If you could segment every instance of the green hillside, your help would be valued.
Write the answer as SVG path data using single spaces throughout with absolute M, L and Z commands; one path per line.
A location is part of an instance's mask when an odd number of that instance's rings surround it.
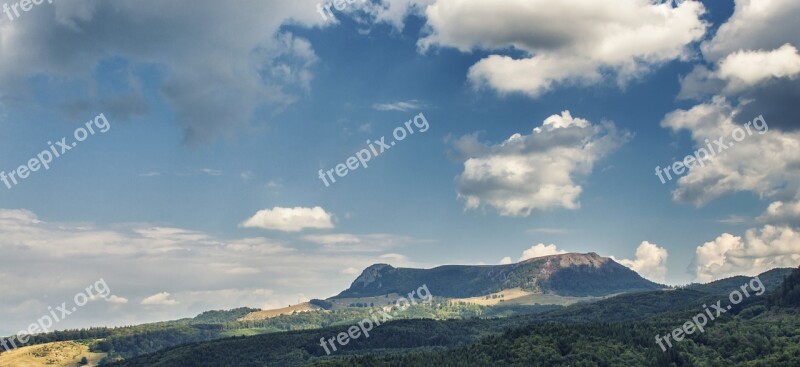
M 655 335 L 662 335 L 681 325 L 702 310 L 702 305 L 728 298 L 728 293 L 745 283 L 749 278 L 730 280 L 735 287 L 724 289 L 718 284 L 627 294 L 588 304 L 579 304 L 541 314 L 518 316 L 500 319 L 440 320 L 404 320 L 388 322 L 372 331 L 370 337 L 353 340 L 338 354 L 327 356 L 320 345 L 320 338 L 328 338 L 346 330 L 346 326 L 221 340 L 181 346 L 120 362 L 114 366 L 369 366 L 519 366 L 545 365 L 552 366 L 755 366 L 760 365 L 795 366 L 800 364 L 800 314 L 793 304 L 796 283 L 783 285 L 777 281 L 790 273 L 792 269 L 780 269 L 764 274 L 764 286 L 770 293 L 747 299 L 708 326 L 705 333 L 692 335 L 667 352 L 662 352 L 654 341 Z M 746 361 L 759 361 L 765 364 L 750 364 Z M 799 278 L 796 274 L 786 280 Z

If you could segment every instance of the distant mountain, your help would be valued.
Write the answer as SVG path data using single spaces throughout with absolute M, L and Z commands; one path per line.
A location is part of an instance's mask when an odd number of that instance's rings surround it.
M 535 258 L 514 264 L 486 266 L 466 266 L 458 265 L 442 266 L 430 269 L 396 268 L 386 264 L 376 264 L 365 269 L 349 288 L 333 298 L 347 298 L 370 297 L 394 293 L 406 294 L 425 284 L 433 295 L 439 297 L 460 298 L 481 296 L 506 289 L 519 288 L 537 293 L 544 293 L 565 296 L 602 296 L 616 293 L 664 288 L 664 286 L 645 279 L 635 272 L 609 258 L 602 257 L 595 253 L 582 254 L 570 253 Z
M 327 355 L 320 344 L 320 338 L 328 338 L 347 331 L 348 323 L 317 330 L 303 330 L 188 344 L 133 358 L 110 365 L 117 367 L 313 366 L 317 367 L 356 366 L 380 367 L 385 366 L 573 366 L 577 365 L 634 366 L 744 365 L 785 366 L 800 366 L 800 354 L 796 341 L 800 336 L 800 269 L 776 269 L 759 275 L 768 293 L 748 298 L 706 325 L 704 332 L 696 332 L 679 343 L 673 343 L 673 351 L 665 354 L 654 342 L 654 335 L 668 333 L 719 300 L 727 301 L 729 292 L 738 288 L 751 277 L 735 277 L 711 283 L 660 291 L 639 292 L 612 297 L 595 302 L 582 303 L 543 313 L 502 318 L 468 318 L 442 321 L 434 319 L 393 320 L 371 330 L 370 337 L 351 340 L 335 354 Z

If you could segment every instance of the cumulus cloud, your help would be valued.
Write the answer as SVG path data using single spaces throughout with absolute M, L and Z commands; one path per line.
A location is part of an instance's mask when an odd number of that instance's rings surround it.
M 720 78 L 730 81 L 732 89 L 737 90 L 752 86 L 769 79 L 773 78 L 794 77 L 800 74 L 800 55 L 795 47 L 789 44 L 785 44 L 780 48 L 770 51 L 739 51 L 731 54 L 720 61 L 718 74 Z
M 398 30 L 404 29 L 404 21 L 407 16 L 412 15 L 422 15 L 423 10 L 430 4 L 434 3 L 437 0 L 382 0 L 377 2 L 367 2 L 363 9 L 368 13 L 372 21 L 376 23 L 385 23 L 391 25 Z
M 735 0 L 735 9 L 733 15 L 723 24 L 719 28 L 713 38 L 703 43 L 701 47 L 705 58 L 711 61 L 716 61 L 740 50 L 775 49 L 787 43 L 800 46 L 800 33 L 796 32 L 798 14 L 800 14 L 800 3 L 793 0 Z
M 499 264 L 503 265 L 512 264 L 513 262 L 514 261 L 510 258 L 512 257 L 503 257 L 499 262 Z
M 679 180 L 673 194 L 673 200 L 703 205 L 720 197 L 740 192 L 753 192 L 761 198 L 774 200 L 757 220 L 767 224 L 760 228 L 751 228 L 741 237 L 727 232 L 697 247 L 689 272 L 701 283 L 737 275 L 754 275 L 778 267 L 797 267 L 800 262 L 800 236 L 797 229 L 800 223 L 800 109 L 796 102 L 800 97 L 800 52 L 800 33 L 795 31 L 797 19 L 800 14 L 800 3 L 790 0 L 736 0 L 735 12 L 719 29 L 713 38 L 703 43 L 701 47 L 707 65 L 699 65 L 681 81 L 682 86 L 679 98 L 696 99 L 701 103 L 686 110 L 677 110 L 667 115 L 661 125 L 675 131 L 688 131 L 696 148 L 707 147 L 708 141 L 723 138 L 730 145 L 733 130 L 761 115 L 769 125 L 769 132 L 748 137 L 708 161 L 707 166 L 694 169 Z
M 673 192 L 673 199 L 680 202 L 687 202 L 701 206 L 716 198 L 738 192 L 751 191 L 762 197 L 787 198 L 794 198 L 800 190 L 800 140 L 800 132 L 789 132 L 769 129 L 761 131 L 751 128 L 752 136 L 748 136 L 733 145 L 732 132 L 743 126 L 735 122 L 735 117 L 741 113 L 741 109 L 733 106 L 723 97 L 716 97 L 712 101 L 695 106 L 687 110 L 679 110 L 669 113 L 662 122 L 662 126 L 669 128 L 676 132 L 684 130 L 689 132 L 696 148 L 718 147 L 710 142 L 723 138 L 723 142 L 728 148 L 706 162 L 705 167 L 697 166 L 678 180 L 678 187 Z M 769 115 L 764 114 L 768 127 L 770 123 Z M 752 120 L 758 116 L 749 116 Z
M 707 282 L 722 278 L 738 275 L 747 275 L 752 276 L 777 267 L 797 267 L 800 262 L 800 232 L 790 227 L 767 225 L 760 229 L 752 229 L 747 231 L 744 237 L 735 236 L 726 232 L 714 240 L 697 247 L 694 261 L 689 270 L 699 282 Z
M 334 18 L 328 20 L 328 24 L 338 24 L 341 17 L 347 16 L 364 28 L 357 30 L 362 34 L 367 34 L 371 31 L 370 27 L 380 24 L 388 24 L 396 31 L 402 31 L 404 28 L 404 22 L 407 17 L 411 15 L 421 15 L 422 11 L 427 5 L 437 0 L 379 0 L 377 1 L 356 1 L 351 4 L 349 0 L 347 6 L 340 10 L 334 10 Z
M 758 221 L 774 224 L 782 224 L 800 227 L 800 201 L 788 202 L 777 201 L 770 204 L 764 213 L 758 217 Z
M 568 252 L 560 250 L 553 244 L 547 245 L 540 243 L 531 247 L 523 252 L 522 256 L 517 261 L 522 261 L 534 258 L 553 255 L 564 254 Z
M 435 46 L 456 48 L 463 52 L 482 50 L 496 53 L 479 61 L 469 70 L 469 79 L 475 86 L 488 86 L 502 93 L 519 92 L 536 97 L 560 85 L 599 83 L 612 76 L 621 86 L 633 78 L 639 77 L 658 65 L 672 60 L 689 58 L 690 53 L 687 46 L 703 37 L 707 26 L 701 19 L 706 9 L 698 1 L 685 1 L 675 8 L 665 5 L 657 5 L 645 0 L 623 0 L 612 2 L 585 0 L 567 0 L 555 2 L 544 0 L 514 0 L 499 2 L 490 2 L 479 0 L 439 0 L 426 8 L 427 23 L 432 33 L 418 42 L 422 51 Z M 523 56 L 513 57 L 500 53 L 507 50 L 520 51 Z M 496 19 L 504 19 L 499 25 Z
M 161 305 L 166 306 L 177 305 L 178 301 L 169 298 L 171 293 L 165 292 L 161 292 L 145 298 L 141 302 L 142 305 Z
M 239 227 L 250 228 L 257 228 L 289 232 L 297 232 L 306 229 L 329 229 L 334 228 L 331 214 L 327 212 L 322 208 L 317 206 L 313 208 L 298 207 L 290 208 L 277 207 L 258 211 L 255 215 L 241 223 Z
M 771 127 L 786 130 L 800 130 L 800 107 L 795 103 L 800 97 L 800 78 L 797 78 L 799 61 L 800 33 L 796 32 L 796 21 L 800 13 L 800 3 L 792 0 L 736 0 L 734 13 L 718 30 L 714 37 L 702 43 L 701 48 L 707 65 L 698 65 L 692 72 L 682 79 L 682 87 L 679 98 L 704 100 L 714 95 L 727 97 L 731 101 L 742 101 L 736 106 L 743 113 L 735 120 L 739 123 L 747 122 L 748 116 L 764 114 L 771 120 Z
M 580 206 L 578 199 L 582 191 L 580 182 L 591 173 L 595 163 L 609 154 L 630 138 L 630 134 L 618 131 L 612 123 L 593 124 L 584 119 L 572 117 L 568 110 L 559 115 L 549 116 L 540 127 L 536 127 L 529 135 L 515 134 L 500 144 L 487 144 L 479 142 L 476 135 L 463 136 L 452 143 L 464 160 L 464 171 L 457 179 L 459 198 L 464 200 L 467 209 L 475 209 L 484 206 L 492 206 L 503 216 L 529 216 L 533 210 L 543 211 L 558 208 L 575 209 Z
M 644 277 L 648 279 L 661 282 L 665 281 L 667 272 L 667 265 L 668 251 L 664 248 L 654 244 L 644 241 L 638 246 L 633 260 L 627 259 L 623 259 L 615 260 L 621 264 L 632 269 Z
M 800 54 L 795 46 L 787 44 L 771 51 L 753 50 L 741 50 L 733 53 L 718 61 L 715 69 L 711 70 L 704 66 L 698 66 L 688 75 L 682 79 L 682 88 L 679 98 L 687 99 L 694 98 L 700 98 L 706 95 L 718 93 L 728 96 L 736 96 L 755 87 L 768 87 L 782 84 L 775 82 L 780 79 L 796 80 L 800 72 Z

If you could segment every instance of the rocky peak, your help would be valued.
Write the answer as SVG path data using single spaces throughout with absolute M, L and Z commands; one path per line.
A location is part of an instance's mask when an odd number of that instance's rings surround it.
M 359 285 L 364 287 L 374 282 L 379 279 L 381 275 L 385 270 L 389 270 L 394 269 L 391 265 L 385 264 L 374 264 L 365 269 L 359 277 L 355 279 L 352 285 L 354 286 Z

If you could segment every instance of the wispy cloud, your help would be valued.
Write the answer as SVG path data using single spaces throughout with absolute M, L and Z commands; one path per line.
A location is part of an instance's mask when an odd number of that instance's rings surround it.
M 240 178 L 244 181 L 248 181 L 254 178 L 255 176 L 255 174 L 251 171 L 248 170 L 241 173 L 240 174 Z
M 196 230 L 138 223 L 124 223 L 102 226 L 91 223 L 50 222 L 27 210 L 0 210 L 0 248 L 4 249 L 0 262 L 0 275 L 5 280 L 0 286 L 0 309 L 4 310 L 4 321 L 0 326 L 0 335 L 10 335 L 45 313 L 54 300 L 68 300 L 90 281 L 104 277 L 116 297 L 87 305 L 87 310 L 59 325 L 65 328 L 76 328 L 100 325 L 126 325 L 182 318 L 213 309 L 227 309 L 244 306 L 257 307 L 277 307 L 297 301 L 299 292 L 318 298 L 333 295 L 352 280 L 353 273 L 376 263 L 390 263 L 396 266 L 430 266 L 434 264 L 418 264 L 401 255 L 376 252 L 371 249 L 390 242 L 400 245 L 397 241 L 378 236 L 359 235 L 368 238 L 353 244 L 364 246 L 371 251 L 355 252 L 332 251 L 324 246 L 309 246 L 308 241 L 295 239 L 272 239 L 263 237 L 226 239 Z M 54 274 L 63 274 L 57 282 L 52 281 Z M 339 246 L 332 238 L 331 246 Z
M 169 298 L 171 293 L 165 292 L 161 292 L 145 298 L 141 303 L 143 305 L 161 305 L 166 306 L 177 305 L 178 301 Z
M 209 168 L 202 168 L 200 169 L 189 169 L 180 171 L 170 172 L 165 172 L 151 171 L 138 175 L 141 177 L 155 177 L 165 175 L 171 175 L 179 177 L 200 176 L 222 176 L 224 172 L 220 170 Z M 246 171 L 241 174 L 242 179 L 246 179 L 246 174 L 252 175 L 252 172 Z
M 401 101 L 390 103 L 373 104 L 373 108 L 380 111 L 404 111 L 415 110 L 423 107 L 423 104 L 416 100 L 410 100 L 408 101 Z
M 541 228 L 532 228 L 527 230 L 526 232 L 532 234 L 566 234 L 571 232 L 573 230 L 565 228 L 543 227 L 539 227 Z
M 199 172 L 200 173 L 212 176 L 218 176 L 222 175 L 222 171 L 214 169 L 206 168 L 202 168 L 204 169 L 200 169 Z
M 408 236 L 402 236 L 390 234 L 371 234 L 361 235 L 340 233 L 338 234 L 314 235 L 308 235 L 303 237 L 304 240 L 323 246 L 326 251 L 337 252 L 381 252 L 391 248 L 404 246 L 418 241 L 413 238 Z
M 730 215 L 727 217 L 716 220 L 717 223 L 727 224 L 732 225 L 737 224 L 741 224 L 746 223 L 751 221 L 751 219 L 745 216 L 735 215 Z
M 274 180 L 269 180 L 265 185 L 266 188 L 271 189 L 278 189 L 283 188 L 283 185 L 280 180 L 276 180 L 272 179 Z

